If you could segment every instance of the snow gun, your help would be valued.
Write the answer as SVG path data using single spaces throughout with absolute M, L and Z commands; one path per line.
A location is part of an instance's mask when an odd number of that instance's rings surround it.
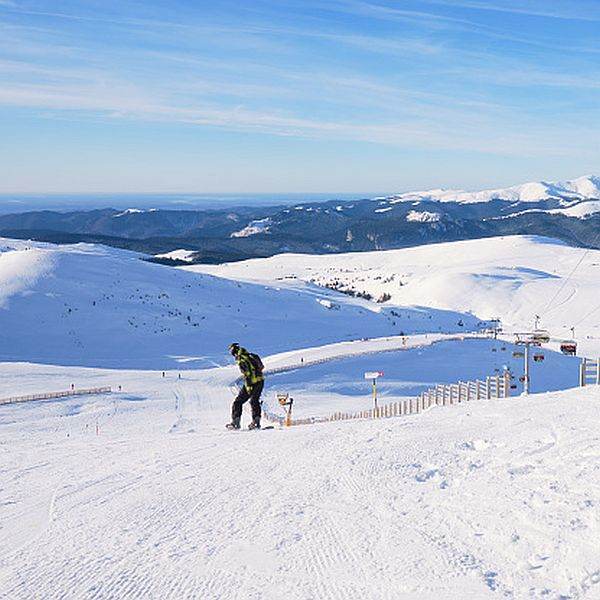
M 277 396 L 278 403 L 284 408 L 285 412 L 285 418 L 284 425 L 289 428 L 292 424 L 292 420 L 291 418 L 292 412 L 292 408 L 294 400 L 290 397 L 289 393 L 286 394 L 278 393 Z

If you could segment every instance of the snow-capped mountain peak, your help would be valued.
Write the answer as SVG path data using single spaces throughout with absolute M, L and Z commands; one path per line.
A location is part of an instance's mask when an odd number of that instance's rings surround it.
M 389 199 L 389 203 L 424 201 L 453 202 L 465 204 L 487 202 L 495 200 L 530 203 L 556 200 L 562 203 L 600 198 L 600 177 L 592 175 L 562 182 L 531 182 L 506 188 L 492 189 L 473 192 L 469 191 L 448 189 L 434 189 L 425 191 L 407 192 L 396 195 Z

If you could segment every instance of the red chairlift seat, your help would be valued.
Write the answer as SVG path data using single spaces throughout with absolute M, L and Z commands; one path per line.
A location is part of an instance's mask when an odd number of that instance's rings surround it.
M 575 356 L 577 351 L 577 343 L 573 341 L 565 341 L 560 344 L 560 350 L 562 354 Z

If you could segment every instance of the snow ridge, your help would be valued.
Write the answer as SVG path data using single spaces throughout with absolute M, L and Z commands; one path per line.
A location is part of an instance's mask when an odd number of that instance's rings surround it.
M 386 200 L 391 204 L 406 202 L 430 201 L 441 202 L 454 202 L 465 204 L 488 202 L 495 200 L 530 203 L 554 200 L 567 204 L 572 202 L 593 199 L 600 199 L 600 177 L 591 175 L 562 182 L 531 182 L 506 188 L 493 189 L 471 192 L 463 190 L 441 189 L 407 192 L 395 195 Z

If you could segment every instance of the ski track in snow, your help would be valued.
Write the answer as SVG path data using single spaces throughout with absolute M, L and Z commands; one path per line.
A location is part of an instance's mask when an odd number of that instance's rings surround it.
M 597 426 L 600 389 L 595 387 L 435 408 L 419 415 L 375 421 L 347 421 L 260 432 L 224 432 L 238 370 L 233 366 L 184 371 L 112 370 L 0 363 L 3 395 L 103 385 L 122 386 L 121 393 L 0 406 L 0 599 L 53 599 L 344 599 L 600 598 L 600 434 Z M 330 310 L 314 301 L 328 293 L 295 281 L 265 293 L 261 285 L 243 286 L 257 307 L 294 304 L 297 315 L 313 315 L 298 322 L 285 311 L 285 322 L 294 322 L 297 338 L 279 346 L 272 343 L 283 319 L 263 339 L 276 354 L 265 359 L 270 372 L 287 372 L 273 384 L 297 387 L 299 409 L 329 413 L 343 401 L 362 403 L 360 392 L 345 398 L 343 388 L 363 373 L 372 353 L 406 350 L 388 356 L 390 386 L 428 382 L 417 378 L 416 365 L 435 364 L 437 352 L 425 352 L 423 346 L 460 344 L 455 335 L 427 334 L 344 341 L 361 335 L 355 320 L 372 336 L 390 332 L 390 320 L 365 309 L 363 300 L 347 299 L 340 310 Z M 505 267 L 489 270 L 491 257 L 454 249 L 467 258 L 456 272 L 468 274 L 451 290 L 442 267 L 433 267 L 440 247 L 409 251 L 421 254 L 422 282 L 454 294 L 447 313 L 403 309 L 403 318 L 419 321 L 412 333 L 453 323 L 478 296 L 484 317 L 511 311 L 517 289 L 517 308 L 531 304 L 534 296 L 550 297 L 561 283 L 548 266 L 548 245 L 517 237 Z M 104 282 L 107 256 L 117 273 L 126 259 L 136 280 L 127 284 L 138 293 L 131 304 L 116 296 L 110 310 L 148 311 L 141 289 L 161 276 L 152 304 L 167 290 L 198 276 L 141 264 L 133 255 L 81 245 L 68 251 L 24 250 L 2 257 L 6 281 L 13 282 L 4 321 L 9 325 L 38 307 L 54 306 L 65 322 L 80 318 L 57 303 L 50 270 L 70 283 L 71 267 L 86 281 Z M 512 352 L 502 340 L 496 346 L 475 340 L 455 350 L 434 375 L 460 378 L 467 368 L 501 366 Z M 210 341 L 210 353 L 201 352 L 204 367 L 215 363 L 230 336 L 232 306 L 218 307 L 219 323 L 194 339 Z M 146 347 L 154 362 L 165 339 L 173 341 L 175 367 L 199 350 L 185 323 L 173 327 L 189 345 L 183 348 L 170 332 Z M 596 263 L 571 287 L 574 295 L 555 303 L 559 314 L 573 302 L 587 311 L 595 297 L 589 280 Z M 212 308 L 216 297 L 243 285 L 206 278 L 195 281 L 197 300 Z M 370 277 L 369 255 L 350 255 L 344 277 Z M 128 352 L 107 328 L 107 354 L 118 363 Z M 545 378 L 563 386 L 556 356 L 548 353 Z M 572 268 L 573 251 L 555 246 L 565 273 Z M 251 263 L 264 266 L 266 280 L 272 281 L 275 258 Z M 96 335 L 98 318 L 80 320 Z M 504 286 L 493 302 L 489 304 L 491 286 Z M 31 358 L 31 343 L 26 340 L 20 356 Z M 100 311 L 83 305 L 77 309 L 89 316 Z M 373 271 L 373 292 L 381 291 L 377 272 Z M 500 242 L 481 243 L 490 253 Z M 256 320 L 257 331 L 266 331 L 264 320 Z M 397 292 L 410 295 L 411 282 Z M 143 353 L 135 359 L 148 369 Z M 80 364 L 95 364 L 87 354 Z M 82 284 L 75 276 L 74 295 Z M 92 293 L 87 304 L 98 306 Z M 170 301 L 189 302 L 187 295 Z
M 224 407 L 211 401 L 227 391 L 206 373 L 206 380 L 164 383 L 173 389 L 164 402 L 154 401 L 104 419 L 99 437 L 84 428 L 86 413 L 62 417 L 56 413 L 59 402 L 48 405 L 44 426 L 31 425 L 32 436 L 23 438 L 23 423 L 6 424 L 3 469 L 2 542 L 0 546 L 0 591 L 3 598 L 324 598 L 329 599 L 474 597 L 557 598 L 575 589 L 600 567 L 597 551 L 600 497 L 600 436 L 595 425 L 599 390 L 589 389 L 434 409 L 422 415 L 389 420 L 335 423 L 262 432 L 222 432 Z M 0 417 L 18 419 L 20 406 L 2 407 Z M 110 410 L 112 399 L 94 399 Z M 171 428 L 182 420 L 190 427 Z M 180 398 L 175 410 L 174 393 Z

